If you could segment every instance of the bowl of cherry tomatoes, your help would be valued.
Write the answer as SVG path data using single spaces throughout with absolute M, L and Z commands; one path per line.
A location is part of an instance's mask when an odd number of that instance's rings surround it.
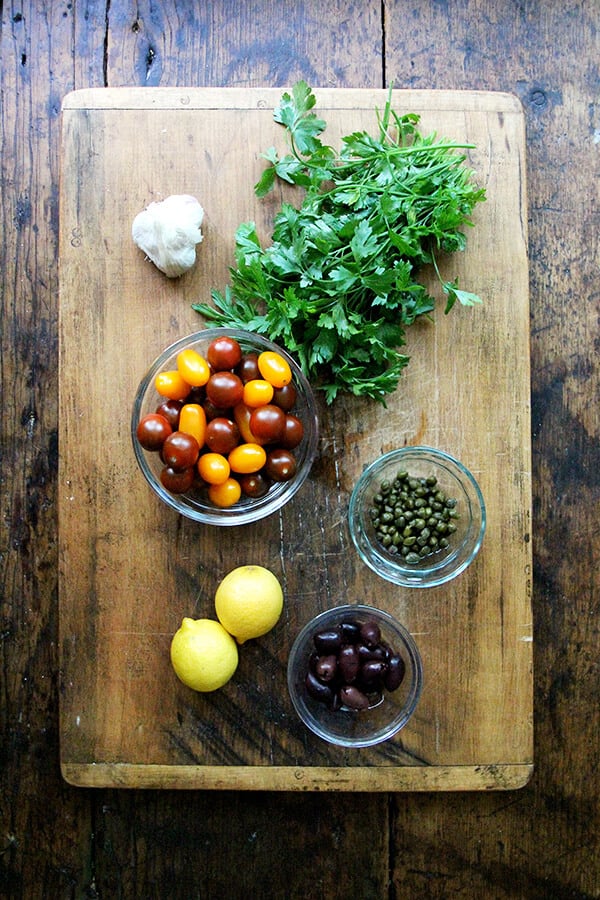
M 195 521 L 216 525 L 239 525 L 259 520 L 280 509 L 294 496 L 309 475 L 318 447 L 318 422 L 314 394 L 304 374 L 293 358 L 283 349 L 259 335 L 234 329 L 210 328 L 181 339 L 165 349 L 152 364 L 140 382 L 134 401 L 131 422 L 133 449 L 143 476 L 161 500 L 180 514 Z

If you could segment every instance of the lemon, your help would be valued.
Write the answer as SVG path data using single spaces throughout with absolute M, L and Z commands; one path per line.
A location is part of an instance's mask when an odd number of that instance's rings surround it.
M 259 637 L 271 630 L 280 618 L 283 607 L 283 591 L 277 578 L 270 570 L 258 565 L 245 565 L 230 571 L 220 583 L 215 594 L 215 606 L 217 617 L 225 629 L 241 644 L 250 639 Z
M 177 676 L 185 685 L 197 691 L 204 692 L 214 691 L 228 682 L 238 667 L 238 651 L 236 642 L 219 622 L 211 619 L 192 619 L 184 616 L 180 627 L 174 635 L 171 643 L 170 654 L 172 665 Z

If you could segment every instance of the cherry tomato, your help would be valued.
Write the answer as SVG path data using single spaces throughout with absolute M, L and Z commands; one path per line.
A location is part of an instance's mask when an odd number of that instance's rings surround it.
M 197 469 L 200 476 L 204 481 L 211 485 L 220 484 L 224 483 L 230 476 L 230 467 L 226 458 L 221 454 L 211 452 L 207 452 L 199 457 L 198 462 Z
M 262 444 L 266 442 L 254 435 L 250 427 L 250 417 L 252 413 L 252 409 L 247 406 L 243 403 L 239 403 L 234 408 L 234 418 L 239 429 L 241 436 L 245 442 Z
M 225 508 L 233 506 L 240 498 L 241 494 L 241 488 L 239 482 L 235 479 L 230 477 L 224 482 L 220 484 L 214 484 L 209 487 L 208 491 L 209 499 L 217 506 L 221 508 Z
M 291 414 L 287 414 L 285 421 L 284 434 L 280 441 L 281 446 L 289 450 L 293 449 L 299 445 L 304 435 L 304 429 L 303 424 L 299 418 Z
M 173 431 L 178 430 L 178 427 L 180 412 L 183 405 L 183 400 L 172 400 L 167 398 L 156 408 L 156 413 L 167 419 Z
M 244 384 L 243 393 L 243 402 L 248 406 L 255 408 L 270 403 L 274 393 L 274 388 L 270 383 L 262 379 L 252 379 Z
M 297 466 L 295 458 L 291 452 L 282 448 L 278 448 L 271 451 L 267 456 L 265 467 L 265 472 L 275 481 L 288 481 L 295 475 Z
M 278 388 L 274 391 L 273 400 L 274 403 L 279 406 L 286 412 L 290 412 L 294 406 L 297 398 L 297 391 L 293 381 L 282 387 Z
M 241 361 L 236 368 L 236 372 L 244 384 L 251 380 L 260 378 L 260 373 L 258 367 L 258 353 L 254 352 L 248 352 L 243 354 Z
M 238 342 L 233 338 L 226 336 L 222 336 L 213 340 L 209 346 L 207 352 L 207 359 L 214 372 L 234 369 L 239 363 L 242 357 L 242 351 Z
M 229 453 L 238 445 L 240 438 L 240 432 L 236 423 L 229 418 L 221 417 L 216 417 L 207 424 L 205 440 L 206 444 L 211 451 L 225 455 Z
M 243 474 L 239 479 L 242 493 L 251 498 L 259 498 L 265 495 L 269 488 L 269 482 L 260 471 L 255 473 Z
M 156 377 L 155 382 L 155 387 L 159 395 L 175 400 L 182 400 L 186 398 L 190 390 L 190 386 L 183 378 L 178 370 L 160 372 Z
M 179 422 L 179 430 L 194 437 L 200 449 L 204 445 L 207 426 L 205 412 L 202 406 L 194 403 L 187 403 L 182 407 Z
M 141 446 L 148 451 L 156 451 L 160 450 L 166 438 L 171 434 L 173 429 L 167 419 L 163 415 L 152 413 L 143 417 L 139 422 L 136 431 L 137 438 Z
M 206 385 L 206 391 L 207 399 L 216 406 L 222 409 L 233 407 L 242 400 L 243 394 L 243 385 L 239 377 L 232 372 L 224 371 L 218 371 L 211 376 Z
M 191 386 L 197 387 L 205 385 L 211 375 L 210 368 L 205 358 L 192 348 L 186 348 L 177 355 L 177 368 L 184 380 Z
M 162 470 L 160 475 L 160 479 L 165 489 L 172 493 L 186 493 L 191 487 L 195 478 L 194 468 L 189 468 L 179 471 L 169 466 L 165 466 Z
M 259 471 L 265 465 L 267 454 L 263 447 L 254 443 L 243 443 L 234 448 L 228 455 L 228 461 L 230 465 L 231 471 L 242 474 L 254 473 Z
M 199 446 L 197 441 L 193 436 L 177 430 L 167 437 L 162 446 L 161 455 L 164 463 L 176 471 L 181 472 L 186 469 L 194 466 L 198 458 L 199 452 Z
M 205 398 L 202 404 L 208 422 L 218 417 L 228 417 L 228 409 L 217 406 L 209 400 Z
M 292 381 L 292 375 L 290 367 L 287 361 L 278 353 L 274 351 L 263 351 L 258 358 L 258 367 L 262 377 L 270 383 L 276 388 L 280 388 Z
M 249 425 L 253 434 L 264 442 L 278 442 L 283 436 L 285 428 L 286 415 L 281 408 L 272 404 L 259 407 L 253 410 L 250 416 Z

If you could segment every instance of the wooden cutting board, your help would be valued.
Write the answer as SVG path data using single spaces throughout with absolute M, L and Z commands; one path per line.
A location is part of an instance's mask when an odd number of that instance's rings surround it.
M 443 298 L 433 321 L 419 323 L 409 331 L 410 365 L 387 407 L 346 397 L 330 408 L 320 403 L 321 436 L 318 458 L 309 481 L 284 510 L 261 523 L 227 530 L 184 521 L 154 497 L 137 469 L 130 439 L 130 411 L 135 390 L 149 363 L 168 343 L 205 325 L 190 305 L 227 284 L 237 224 L 253 219 L 266 242 L 282 193 L 257 201 L 252 189 L 265 163 L 260 154 L 272 145 L 283 147 L 283 133 L 271 118 L 282 92 L 277 89 L 148 89 L 83 89 L 64 100 L 60 196 L 60 717 L 62 773 L 71 784 L 92 786 L 387 791 L 515 788 L 525 784 L 532 771 L 531 475 L 527 228 L 523 115 L 518 101 L 510 95 L 479 92 L 394 91 L 396 110 L 421 114 L 421 130 L 476 144 L 469 159 L 489 197 L 477 210 L 465 253 L 444 263 L 444 274 L 485 298 L 483 306 L 443 315 Z M 396 738 L 373 749 L 351 751 L 334 748 L 310 734 L 295 716 L 286 692 L 285 669 L 289 646 L 300 627 L 319 610 L 344 602 L 368 602 L 391 610 L 413 633 L 423 655 L 425 686 L 415 717 Z M 469 570 L 444 588 L 406 591 L 385 582 L 360 563 L 349 539 L 346 516 L 350 492 L 364 465 L 395 446 L 420 443 L 438 447 L 460 458 L 475 473 L 487 502 L 488 526 L 482 551 Z M 250 562 L 269 566 L 285 585 L 285 614 L 272 633 L 243 647 L 236 677 L 222 691 L 201 696 L 180 685 L 169 666 L 169 643 L 183 616 L 214 616 L 213 595 L 219 580 L 233 567 Z M 166 280 L 131 242 L 132 218 L 150 202 L 175 193 L 192 193 L 205 208 L 204 238 L 194 270 L 177 280 Z M 383 90 L 317 90 L 317 111 L 327 122 L 329 143 L 356 129 L 376 130 L 375 110 L 386 103 Z

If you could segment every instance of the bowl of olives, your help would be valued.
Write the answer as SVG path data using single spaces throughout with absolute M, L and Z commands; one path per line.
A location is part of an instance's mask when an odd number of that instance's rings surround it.
M 311 731 L 325 741 L 343 747 L 369 747 L 393 738 L 409 721 L 417 706 L 423 686 L 423 669 L 419 650 L 410 632 L 388 612 L 363 604 L 338 606 L 321 613 L 307 623 L 296 637 L 289 656 L 287 673 L 289 694 L 298 716 Z
M 438 586 L 460 575 L 477 556 L 482 544 L 486 527 L 486 507 L 480 487 L 471 472 L 459 461 L 441 450 L 419 446 L 407 446 L 384 454 L 365 468 L 354 487 L 349 504 L 349 530 L 355 546 L 361 558 L 372 570 L 385 579 L 401 586 L 421 588 Z
M 147 483 L 164 503 L 189 519 L 212 525 L 239 525 L 259 520 L 277 511 L 293 497 L 308 477 L 318 448 L 318 424 L 315 399 L 307 379 L 292 357 L 283 349 L 259 335 L 234 329 L 211 328 L 186 336 L 165 349 L 150 366 L 139 385 L 133 404 L 131 427 L 134 454 Z

